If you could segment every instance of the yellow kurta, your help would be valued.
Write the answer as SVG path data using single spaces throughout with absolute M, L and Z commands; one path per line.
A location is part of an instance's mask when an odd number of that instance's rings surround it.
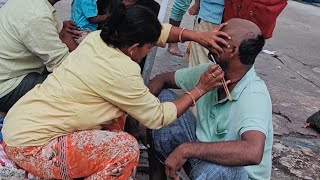
M 2 131 L 5 143 L 10 146 L 32 146 L 43 145 L 52 139 L 62 135 L 81 130 L 96 129 L 100 129 L 102 125 L 126 112 L 146 126 L 150 128 L 159 128 L 170 123 L 176 119 L 177 113 L 176 107 L 172 102 L 160 103 L 158 99 L 150 93 L 148 89 L 144 84 L 140 71 L 140 66 L 119 50 L 107 46 L 100 37 L 100 30 L 89 34 L 79 47 L 68 56 L 59 67 L 55 69 L 41 85 L 38 85 L 19 100 L 11 109 L 6 116 L 4 125 Z M 158 45 L 164 45 L 168 37 L 171 26 L 165 24 Z

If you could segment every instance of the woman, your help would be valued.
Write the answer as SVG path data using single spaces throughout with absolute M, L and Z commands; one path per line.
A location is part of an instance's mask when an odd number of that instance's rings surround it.
M 68 179 L 82 177 L 90 179 L 128 179 L 138 162 L 139 152 L 137 141 L 131 136 L 123 131 L 124 121 L 124 113 L 127 113 L 149 128 L 159 128 L 172 122 L 192 105 L 202 94 L 215 87 L 220 85 L 219 81 L 223 75 L 222 69 L 217 66 L 211 67 L 198 84 L 198 90 L 193 89 L 174 102 L 160 103 L 158 99 L 152 95 L 144 84 L 140 72 L 139 61 L 150 51 L 156 42 L 163 45 L 168 41 L 187 40 L 197 40 L 204 45 L 217 48 L 216 42 L 227 44 L 216 35 L 228 36 L 220 32 L 198 33 L 165 25 L 161 33 L 162 26 L 151 11 L 139 5 L 127 6 L 119 5 L 107 21 L 103 30 L 90 33 L 78 47 L 42 84 L 37 86 L 18 101 L 6 116 L 3 131 L 5 151 L 10 158 L 22 168 L 42 178 L 55 179 Z M 217 74 L 218 78 L 212 78 L 211 73 Z

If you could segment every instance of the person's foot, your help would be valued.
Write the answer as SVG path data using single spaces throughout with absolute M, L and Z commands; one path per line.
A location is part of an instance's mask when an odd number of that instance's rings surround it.
M 181 57 L 183 57 L 183 54 L 181 50 L 179 49 L 178 44 L 179 43 L 169 43 L 168 49 L 166 50 L 168 50 L 170 54 Z

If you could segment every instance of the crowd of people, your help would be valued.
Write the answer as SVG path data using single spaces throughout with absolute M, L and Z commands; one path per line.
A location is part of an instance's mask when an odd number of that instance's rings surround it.
M 2 130 L 3 138 L 2 145 L 8 157 L 20 167 L 41 178 L 50 179 L 71 179 L 75 178 L 98 179 L 129 179 L 134 177 L 140 154 L 137 139 L 124 131 L 127 115 L 151 130 L 157 157 L 164 163 L 166 176 L 178 180 L 177 172 L 183 168 L 191 179 L 271 179 L 271 154 L 273 138 L 271 101 L 266 85 L 257 75 L 254 68 L 255 59 L 264 46 L 265 40 L 256 24 L 245 19 L 232 19 L 222 24 L 223 2 L 206 0 L 197 1 L 190 14 L 200 14 L 196 17 L 194 31 L 179 27 L 182 15 L 177 18 L 171 16 L 171 24 L 161 24 L 157 18 L 158 4 L 152 0 L 122 1 L 112 0 L 99 8 L 100 1 L 92 0 L 73 0 L 71 8 L 71 21 L 61 22 L 53 6 L 58 0 L 13 0 L 8 0 L 0 9 L 0 110 L 5 116 Z M 145 85 L 141 75 L 141 69 L 139 65 L 154 46 L 165 47 L 166 43 L 171 43 L 171 50 L 175 43 L 187 41 L 191 42 L 190 67 L 158 75 Z M 181 89 L 186 92 L 179 97 L 170 89 Z M 197 110 L 196 116 L 189 110 L 193 105 Z M 214 63 L 209 60 L 208 53 L 214 57 Z M 227 98 L 228 93 L 225 88 L 229 89 L 231 98 Z M 184 7 L 189 7 L 190 2 L 185 2 Z M 178 55 L 176 46 L 173 54 Z

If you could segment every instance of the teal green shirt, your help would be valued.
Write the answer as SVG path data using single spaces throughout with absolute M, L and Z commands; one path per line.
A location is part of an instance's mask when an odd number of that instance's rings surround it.
M 204 142 L 215 142 L 237 140 L 241 140 L 241 134 L 247 131 L 254 130 L 264 133 L 266 137 L 264 153 L 262 161 L 259 165 L 245 167 L 248 172 L 250 179 L 260 179 L 258 180 L 270 179 L 271 173 L 271 167 L 272 163 L 271 159 L 271 155 L 273 139 L 272 114 L 272 106 L 269 93 L 265 84 L 256 74 L 253 66 L 238 83 L 231 93 L 232 100 L 230 103 L 226 98 L 218 101 L 217 89 L 212 90 L 206 94 L 197 101 L 197 123 L 196 134 L 199 141 Z M 203 64 L 195 67 L 183 69 L 176 71 L 175 76 L 176 85 L 186 91 L 191 90 L 198 82 L 201 76 L 211 64 Z

